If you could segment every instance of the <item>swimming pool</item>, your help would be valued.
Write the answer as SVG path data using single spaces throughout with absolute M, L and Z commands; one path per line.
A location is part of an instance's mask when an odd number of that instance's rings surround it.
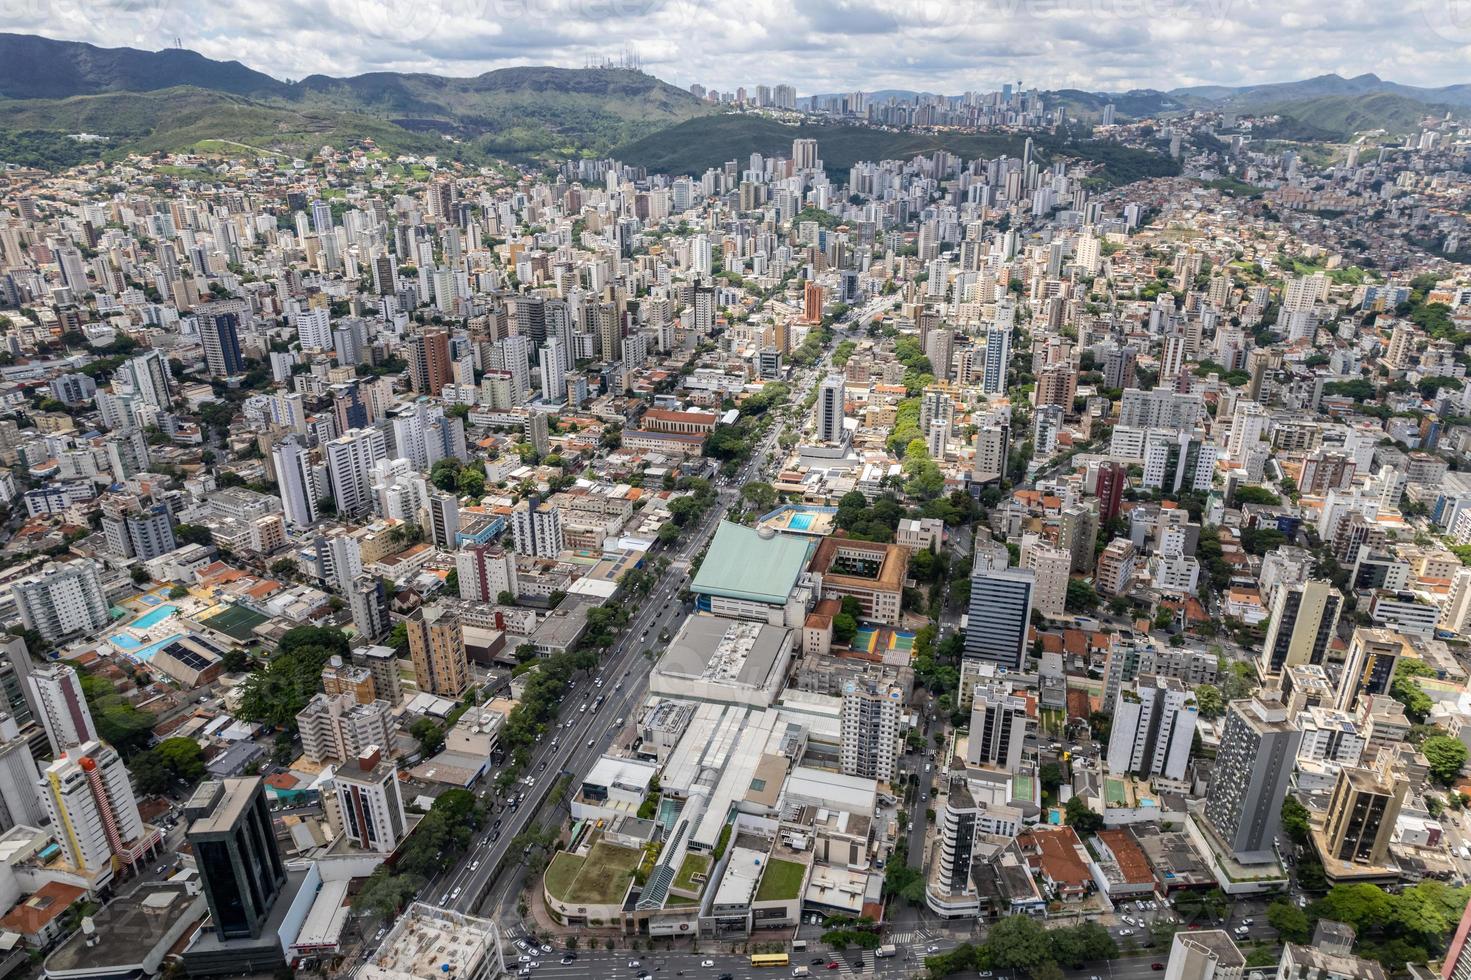
M 141 647 L 142 643 L 130 635 L 125 633 L 121 633 L 116 636 L 112 637 L 110 641 L 114 646 L 128 652 L 131 652 Z
M 177 607 L 171 604 L 164 604 L 153 609 L 129 624 L 129 628 L 147 629 L 172 616 L 177 612 Z
M 146 663 L 160 650 L 179 639 L 186 634 L 175 634 L 140 649 L 130 650 L 127 655 L 137 663 Z
M 791 516 L 788 523 L 788 527 L 794 530 L 805 531 L 810 529 L 814 520 L 814 516 L 806 513 L 799 513 Z

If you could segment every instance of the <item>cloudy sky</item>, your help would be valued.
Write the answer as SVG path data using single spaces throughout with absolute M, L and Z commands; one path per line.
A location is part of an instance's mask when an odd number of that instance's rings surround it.
M 682 87 L 694 82 L 721 89 L 787 82 L 800 93 L 902 88 L 955 93 L 1020 80 L 1029 87 L 1109 90 L 1284 81 L 1330 72 L 1351 75 L 1367 72 L 1407 84 L 1436 85 L 1471 82 L 1471 0 L 1010 0 L 229 0 L 0 0 L 0 30 L 153 49 L 173 40 L 213 58 L 235 59 L 280 78 L 398 69 L 468 76 L 497 67 L 532 64 L 580 67 L 586 58 L 635 48 L 649 71 Z

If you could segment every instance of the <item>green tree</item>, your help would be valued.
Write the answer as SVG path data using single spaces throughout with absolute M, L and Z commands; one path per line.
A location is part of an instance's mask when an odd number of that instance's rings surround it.
M 1053 761 L 1041 765 L 1039 772 L 1042 787 L 1045 792 L 1050 794 L 1055 792 L 1063 784 L 1064 776 L 1061 766 Z
M 1224 710 L 1224 701 L 1218 688 L 1212 685 L 1201 685 L 1195 689 L 1195 698 L 1199 715 L 1203 718 L 1210 719 L 1220 717 Z
M 1307 844 L 1309 837 L 1309 812 L 1295 797 L 1289 794 L 1283 800 L 1280 811 L 1282 828 L 1291 841 L 1299 845 Z
M 1081 796 L 1075 796 L 1069 799 L 1064 809 L 1067 824 L 1072 827 L 1080 834 L 1085 835 L 1095 833 L 1103 827 L 1103 817 L 1090 809 Z
M 456 487 L 460 495 L 472 498 L 477 500 L 484 496 L 485 480 L 484 475 L 479 469 L 471 468 L 465 468 L 460 471 L 456 481 Z
M 194 739 L 183 737 L 166 738 L 152 750 L 174 778 L 180 779 L 191 786 L 204 777 L 206 771 L 201 748 Z
M 1052 945 L 1046 928 L 1031 916 L 1015 915 L 1002 918 L 992 927 L 985 945 L 991 965 L 996 969 L 1034 971 L 1044 964 L 1053 963 Z
M 1467 758 L 1467 749 L 1464 743 L 1455 737 L 1441 735 L 1428 738 L 1421 744 L 1420 751 L 1427 761 L 1430 773 L 1434 779 L 1444 785 L 1449 785 L 1459 776 Z
M 768 511 L 776 505 L 778 498 L 776 491 L 769 483 L 759 482 L 749 482 L 741 487 L 741 497 L 749 502 L 754 510 L 764 512 Z
M 1098 605 L 1098 596 L 1093 586 L 1089 583 L 1081 579 L 1069 579 L 1067 583 L 1065 604 L 1068 611 L 1084 613 L 1093 611 Z
M 856 634 L 858 625 L 854 618 L 845 613 L 838 613 L 833 619 L 834 638 L 838 643 L 846 645 L 851 641 Z
M 1305 912 L 1292 902 L 1283 900 L 1271 902 L 1267 910 L 1267 919 L 1272 928 L 1276 930 L 1284 941 L 1302 944 L 1309 942 L 1312 929 L 1311 924 Z
M 413 722 L 409 729 L 409 733 L 418 740 L 422 756 L 426 758 L 437 753 L 444 743 L 444 732 L 436 722 L 427 717 L 421 717 Z

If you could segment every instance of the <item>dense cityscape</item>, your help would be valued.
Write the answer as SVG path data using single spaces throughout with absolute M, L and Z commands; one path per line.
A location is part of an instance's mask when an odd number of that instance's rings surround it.
M 472 159 L 462 134 L 431 135 L 417 151 L 360 133 L 286 153 L 213 137 L 151 151 L 86 131 L 0 140 L 0 977 L 105 978 L 252 976 L 535 978 L 981 977 L 1044 980 L 1466 980 L 1471 977 L 1471 384 L 1471 125 L 1450 111 L 1330 139 L 1276 111 L 1047 93 L 1018 83 L 962 95 L 810 94 L 789 83 L 685 88 L 692 125 L 765 135 L 721 164 L 684 170 L 593 153 Z M 890 159 L 854 157 L 857 140 L 930 141 Z M 583 70 L 646 84 L 632 56 Z

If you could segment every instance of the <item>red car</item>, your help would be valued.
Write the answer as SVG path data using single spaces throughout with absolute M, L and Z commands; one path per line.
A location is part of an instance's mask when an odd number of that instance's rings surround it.
M 1165 965 L 1162 963 L 1156 962 L 1151 964 L 1151 970 L 1161 971 L 1165 969 Z
M 835 961 L 829 961 L 826 965 L 826 969 L 831 970 L 835 970 L 839 968 L 839 962 Z

